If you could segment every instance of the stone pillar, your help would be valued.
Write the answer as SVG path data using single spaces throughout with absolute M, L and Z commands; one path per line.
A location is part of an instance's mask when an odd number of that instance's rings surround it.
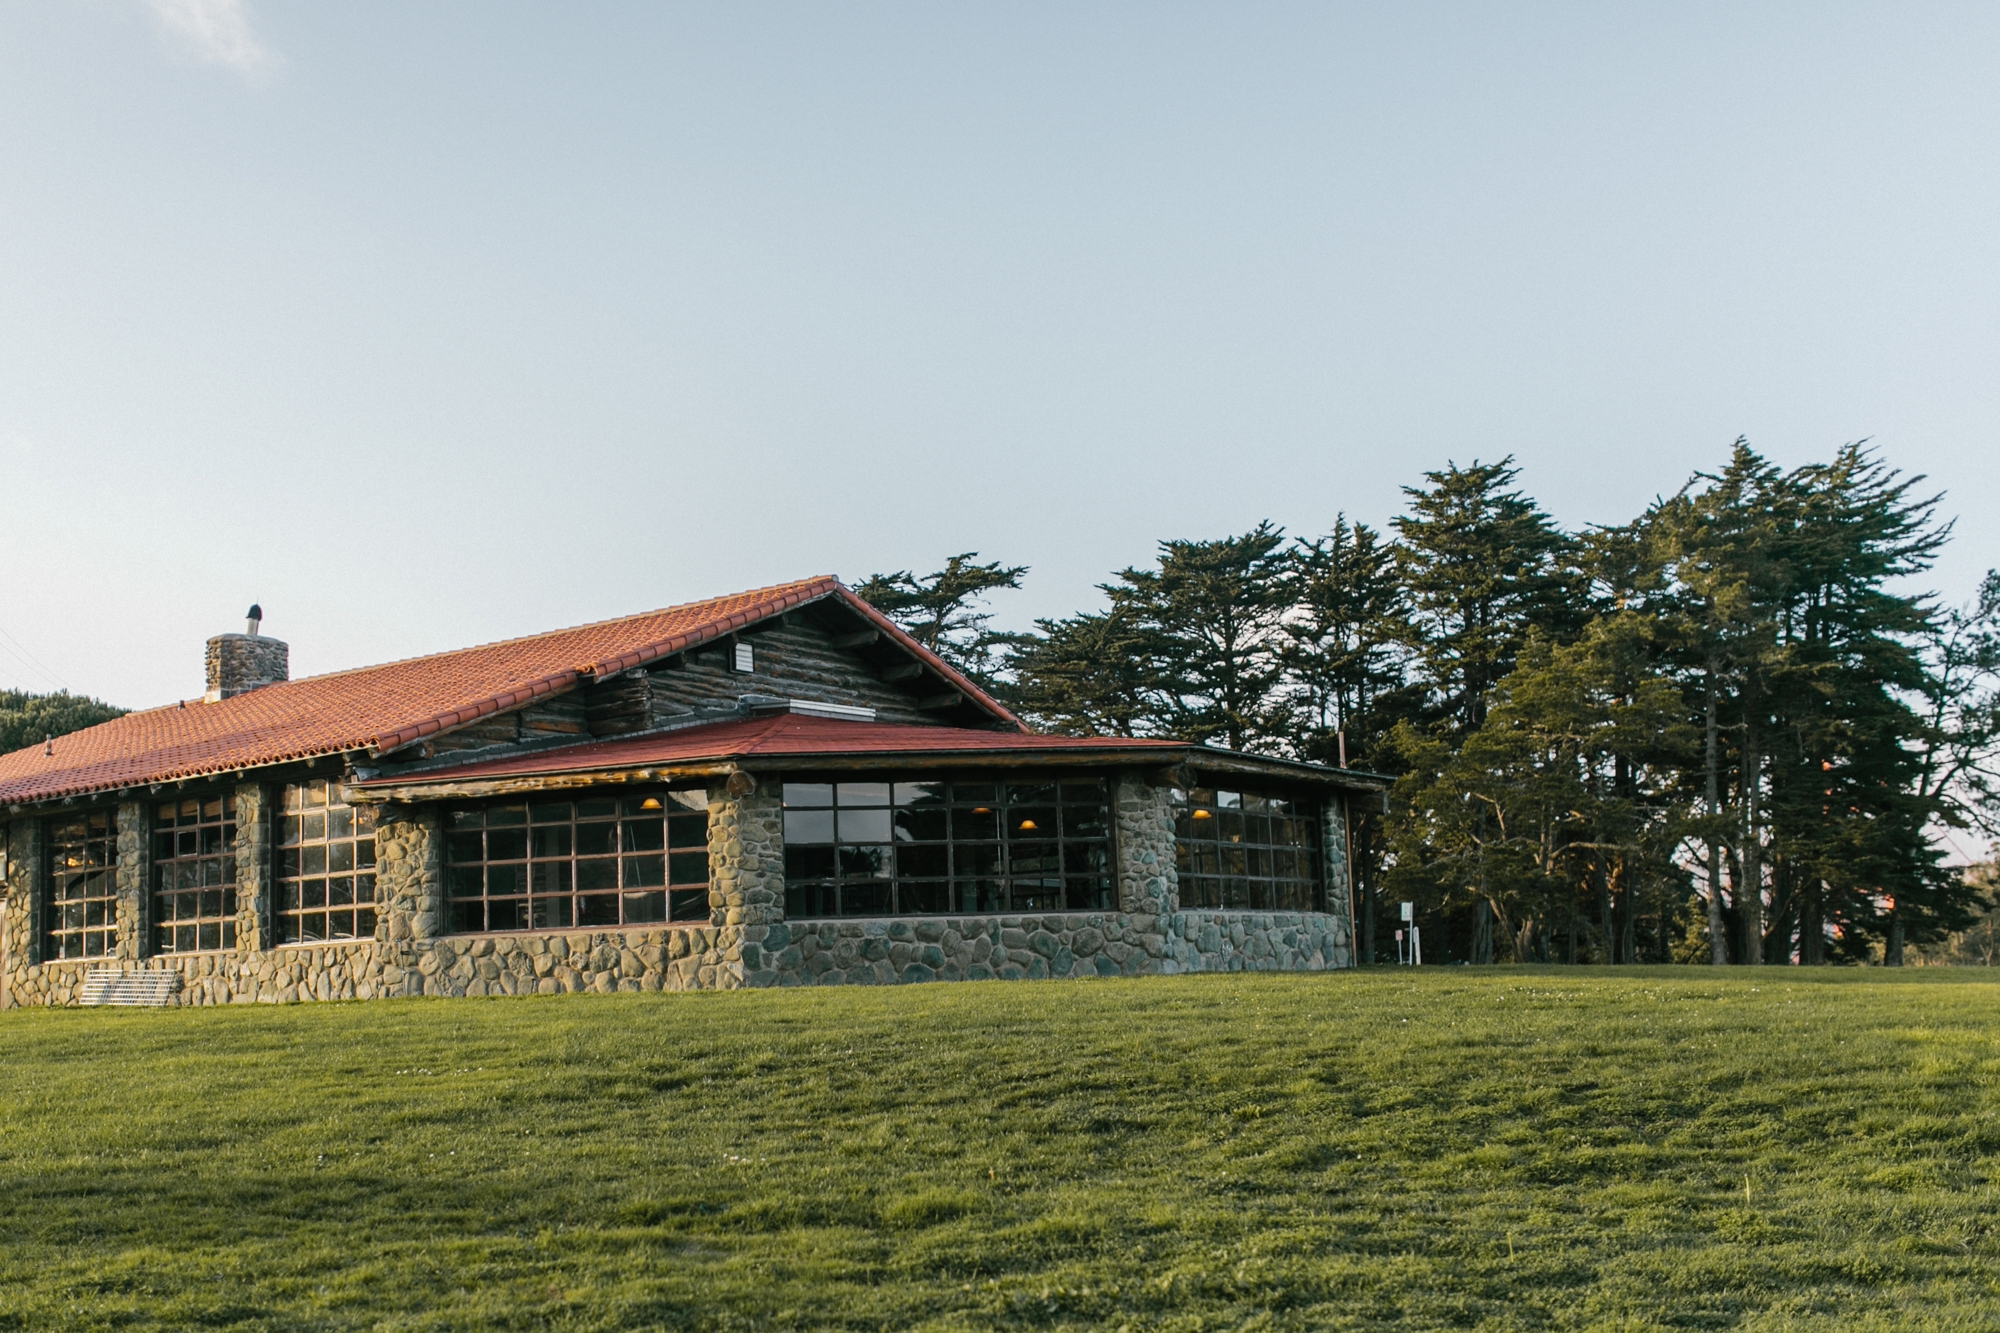
M 1136 774 L 1120 774 L 1116 780 L 1114 802 L 1116 825 L 1120 910 L 1136 916 L 1163 917 L 1179 911 L 1172 796 L 1168 789 L 1149 785 Z
M 761 791 L 741 773 L 731 783 L 746 790 L 737 795 L 725 784 L 708 788 L 711 925 L 718 927 L 766 926 L 784 920 L 784 853 L 781 797 L 775 788 Z
M 152 916 L 150 822 L 147 802 L 128 801 L 118 804 L 115 816 L 117 863 L 115 871 L 117 928 L 114 956 L 120 964 L 134 963 L 150 954 Z
M 37 937 L 35 904 L 37 888 L 44 878 L 43 860 L 46 855 L 42 821 L 34 818 L 13 819 L 7 830 L 4 897 L 0 897 L 0 911 L 4 911 L 5 973 L 0 1003 L 12 1008 L 25 998 L 24 982 L 27 969 L 39 962 L 40 941 Z
M 439 813 L 434 809 L 415 810 L 392 806 L 381 808 L 376 828 L 377 866 L 378 939 L 399 942 L 431 939 L 445 931 L 442 864 L 443 840 Z
M 1348 820 L 1348 795 L 1341 792 L 1329 792 L 1323 805 L 1323 834 L 1326 905 L 1327 914 L 1334 918 L 1330 951 L 1327 960 L 1328 966 L 1343 967 L 1352 965 L 1353 907 Z
M 261 952 L 274 944 L 272 865 L 275 820 L 272 788 L 250 782 L 235 788 L 237 951 L 243 953 Z

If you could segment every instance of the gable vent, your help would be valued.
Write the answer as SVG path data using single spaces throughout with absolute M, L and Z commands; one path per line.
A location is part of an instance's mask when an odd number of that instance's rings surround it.
M 733 646 L 732 666 L 734 671 L 738 673 L 749 674 L 754 672 L 754 646 L 746 642 L 738 642 Z

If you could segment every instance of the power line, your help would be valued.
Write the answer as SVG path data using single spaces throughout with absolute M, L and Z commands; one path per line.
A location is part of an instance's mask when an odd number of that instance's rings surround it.
M 68 684 L 51 671 L 8 631 L 0 625 L 0 637 L 11 643 L 16 651 L 12 654 L 35 669 L 46 680 L 54 685 L 58 690 L 67 692 Z

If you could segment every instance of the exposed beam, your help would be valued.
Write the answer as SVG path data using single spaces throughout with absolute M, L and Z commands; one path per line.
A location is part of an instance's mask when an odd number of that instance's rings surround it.
M 878 641 L 881 637 L 879 630 L 869 629 L 862 632 L 835 637 L 830 640 L 830 646 L 837 649 L 847 649 L 865 647 Z
M 886 683 L 916 678 L 924 673 L 925 668 L 922 664 L 913 662 L 889 667 L 879 673 L 879 678 Z
M 918 700 L 914 706 L 920 710 L 939 710 L 953 707 L 964 701 L 965 696 L 957 691 L 952 691 L 948 693 L 931 696 Z

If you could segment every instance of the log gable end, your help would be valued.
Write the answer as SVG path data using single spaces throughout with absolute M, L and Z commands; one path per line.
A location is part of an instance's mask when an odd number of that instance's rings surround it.
M 715 718 L 737 708 L 744 696 L 872 709 L 878 722 L 984 728 L 999 725 L 916 656 L 837 602 L 817 604 L 754 624 L 685 653 L 458 727 L 432 738 L 422 758 L 488 753 L 507 747 L 612 738 Z M 749 645 L 750 671 L 737 670 L 737 645 Z

